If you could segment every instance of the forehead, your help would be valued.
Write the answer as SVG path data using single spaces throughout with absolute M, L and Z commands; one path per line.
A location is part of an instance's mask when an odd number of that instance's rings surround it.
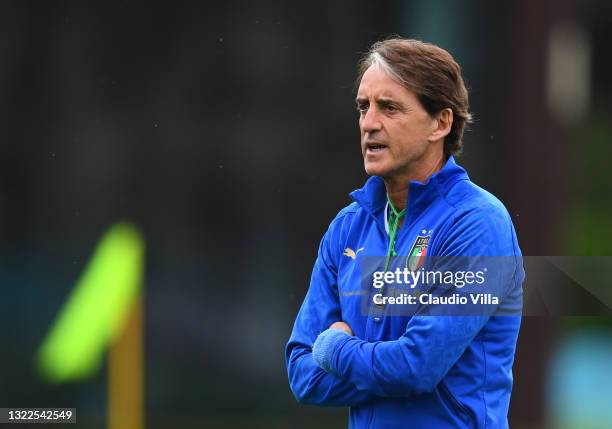
M 371 65 L 365 72 L 362 77 L 358 90 L 358 97 L 374 97 L 397 98 L 412 98 L 415 96 L 412 92 L 396 81 L 386 72 L 380 67 L 376 65 Z

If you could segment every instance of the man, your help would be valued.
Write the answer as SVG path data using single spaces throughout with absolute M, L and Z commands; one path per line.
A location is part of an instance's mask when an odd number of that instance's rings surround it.
M 291 389 L 300 403 L 330 406 L 350 406 L 349 428 L 506 428 L 512 381 L 511 370 L 519 328 L 524 273 L 514 228 L 506 209 L 495 197 L 472 183 L 453 157 L 462 149 L 462 134 L 470 118 L 467 93 L 459 67 L 448 52 L 436 46 L 415 40 L 393 39 L 375 43 L 360 64 L 356 98 L 365 170 L 370 177 L 364 187 L 351 193 L 353 202 L 339 212 L 321 241 L 310 284 L 286 348 L 286 361 Z M 429 257 L 471 257 L 470 264 L 478 258 L 504 256 L 504 261 L 491 284 L 499 301 L 478 313 L 438 312 L 443 305 L 417 303 L 418 311 L 408 314 L 394 314 L 390 301 L 379 303 L 388 291 L 373 301 L 363 285 L 368 258 L 380 257 L 382 273 L 388 273 L 390 262 L 405 255 L 406 269 L 417 273 Z M 449 294 L 438 289 L 438 296 Z M 364 292 L 368 303 L 364 311 Z

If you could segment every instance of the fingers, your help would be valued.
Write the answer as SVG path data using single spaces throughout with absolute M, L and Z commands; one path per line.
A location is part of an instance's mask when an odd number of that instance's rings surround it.
M 335 322 L 330 325 L 329 329 L 336 329 L 341 330 L 352 336 L 353 332 L 351 328 L 347 323 L 342 321 L 337 321 L 339 322 Z

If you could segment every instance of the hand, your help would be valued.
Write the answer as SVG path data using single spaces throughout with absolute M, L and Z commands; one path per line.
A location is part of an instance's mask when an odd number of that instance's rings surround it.
M 330 325 L 329 329 L 334 329 L 341 330 L 348 334 L 348 335 L 353 336 L 353 332 L 351 328 L 346 322 L 342 321 L 337 321 L 339 322 L 335 322 Z

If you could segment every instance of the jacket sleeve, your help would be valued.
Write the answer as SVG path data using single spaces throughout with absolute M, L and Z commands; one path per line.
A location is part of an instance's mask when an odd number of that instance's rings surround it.
M 408 322 L 405 332 L 399 339 L 391 341 L 368 342 L 352 337 L 340 337 L 334 348 L 331 372 L 362 389 L 381 396 L 405 396 L 433 391 L 481 330 L 490 317 L 486 314 L 466 315 L 425 316 L 416 314 Z M 522 285 L 524 274 L 514 231 L 508 215 L 500 209 L 500 213 L 473 212 L 456 221 L 441 246 L 439 255 L 491 256 L 500 255 L 512 255 L 499 272 L 497 280 L 506 293 Z
M 311 351 L 312 346 L 318 334 L 325 330 L 333 323 L 342 319 L 337 283 L 337 270 L 334 262 L 334 249 L 333 240 L 330 236 L 335 235 L 332 230 L 334 222 L 323 238 L 319 247 L 318 256 L 315 262 L 308 291 L 295 321 L 292 333 L 285 350 L 286 363 L 291 390 L 296 398 L 301 403 L 328 406 L 355 406 L 376 397 L 372 394 L 358 388 L 352 383 L 321 369 L 313 359 Z

